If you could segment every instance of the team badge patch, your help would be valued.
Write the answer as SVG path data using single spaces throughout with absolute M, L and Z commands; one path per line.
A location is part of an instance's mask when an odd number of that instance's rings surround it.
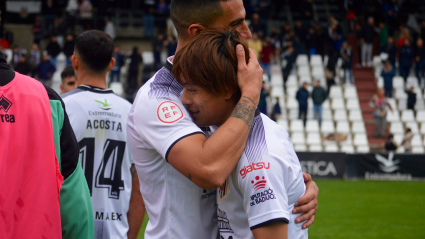
M 171 101 L 166 101 L 161 103 L 158 107 L 157 111 L 157 115 L 159 120 L 164 123 L 174 123 L 178 121 L 183 118 L 183 113 L 179 106 L 175 103 Z
M 227 190 L 228 186 L 229 179 L 226 179 L 222 186 L 221 185 L 219 189 L 219 193 L 220 199 L 222 199 L 227 195 L 228 189 Z

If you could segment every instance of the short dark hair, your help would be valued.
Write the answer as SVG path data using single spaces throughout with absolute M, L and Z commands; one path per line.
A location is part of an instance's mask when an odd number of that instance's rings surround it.
M 99 73 L 103 71 L 107 68 L 111 61 L 114 47 L 114 42 L 112 38 L 107 34 L 101 31 L 97 30 L 91 30 L 82 33 L 75 41 L 75 49 L 79 56 L 83 62 L 88 68 L 94 72 Z
M 196 23 L 201 25 L 205 27 L 209 27 L 223 14 L 223 10 L 220 4 L 221 1 L 227 1 L 225 0 L 172 0 L 170 7 L 170 15 L 173 22 L 175 26 L 179 36 L 185 37 L 187 34 L 187 28 L 192 24 Z
M 235 99 L 239 100 L 240 96 L 240 91 L 237 79 L 238 61 L 236 53 L 236 47 L 239 43 L 244 47 L 246 64 L 249 59 L 249 49 L 247 44 L 237 31 L 231 30 L 209 29 L 202 32 L 190 38 L 189 40 L 176 55 L 173 61 L 173 73 L 179 83 L 182 83 L 182 75 L 186 83 L 192 84 L 198 86 L 211 93 L 218 95 L 233 91 Z
M 64 82 L 66 78 L 70 77 L 75 76 L 75 73 L 73 67 L 70 65 L 66 67 L 65 68 L 62 72 L 61 75 L 62 83 Z

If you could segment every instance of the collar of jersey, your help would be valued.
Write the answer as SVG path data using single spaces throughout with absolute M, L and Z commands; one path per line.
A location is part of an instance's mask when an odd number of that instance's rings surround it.
M 172 57 L 168 57 L 166 62 L 165 67 L 167 69 L 171 72 L 172 72 L 173 65 L 172 61 L 174 57 L 175 56 L 170 56 Z
M 114 92 L 110 89 L 103 89 L 101 88 L 88 85 L 81 85 L 77 87 L 77 88 L 82 90 L 94 92 L 98 93 L 107 94 L 112 93 Z

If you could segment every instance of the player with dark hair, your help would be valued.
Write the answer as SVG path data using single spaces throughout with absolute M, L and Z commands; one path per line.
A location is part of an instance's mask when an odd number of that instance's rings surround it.
M 286 131 L 257 109 L 245 149 L 235 168 L 217 192 L 218 213 L 218 224 L 221 238 L 301 238 L 307 238 L 307 231 L 295 224 L 295 218 L 300 214 L 291 214 L 295 203 L 306 192 L 300 163 Z M 230 118 L 240 96 L 240 91 L 237 85 L 237 75 L 238 63 L 235 47 L 239 44 L 243 45 L 246 53 L 248 46 L 236 31 L 211 30 L 205 30 L 192 38 L 176 55 L 174 59 L 173 73 L 185 89 L 182 100 L 198 127 L 206 127 L 211 126 L 209 132 L 213 132 Z
M 67 108 L 71 124 L 79 144 L 83 167 L 93 204 L 95 238 L 131 238 L 138 234 L 145 212 L 143 199 L 140 193 L 136 170 L 132 164 L 132 156 L 127 142 L 127 131 L 125 126 L 131 106 L 129 102 L 115 94 L 106 87 L 106 74 L 113 68 L 115 61 L 112 56 L 114 43 L 110 36 L 103 32 L 95 30 L 83 32 L 76 40 L 75 50 L 71 60 L 79 86 L 74 90 L 63 95 L 63 99 Z
M 14 164 L 22 169 L 26 168 L 30 171 L 17 174 L 10 168 L 1 172 L 11 172 L 11 176 L 3 173 L 0 177 L 1 184 L 0 195 L 8 195 L 2 209 L 14 210 L 16 205 L 21 205 L 16 215 L 20 222 L 13 225 L 13 211 L 6 210 L 7 224 L 0 224 L 0 238 L 39 238 L 43 235 L 47 238 L 55 238 L 72 239 L 76 238 L 89 239 L 94 238 L 92 206 L 89 192 L 82 169 L 79 165 L 79 149 L 63 103 L 59 95 L 52 89 L 44 86 L 33 79 L 10 70 L 4 57 L 0 53 L 0 128 L 1 136 L 8 138 L 1 146 L 0 165 L 5 158 L 7 163 L 12 157 L 14 162 L 25 159 L 22 164 L 16 163 Z M 59 221 L 55 216 L 43 214 L 41 206 L 35 211 L 30 211 L 31 206 L 35 206 L 39 199 L 45 202 L 48 208 L 54 209 L 59 203 L 56 194 L 53 203 L 49 198 L 47 193 L 41 189 L 48 185 L 38 177 L 46 176 L 39 167 L 44 167 L 39 157 L 51 158 L 56 156 L 64 180 L 60 194 L 60 221 L 58 238 L 48 233 L 50 229 L 38 234 L 32 232 L 33 228 L 41 229 L 46 228 L 54 229 Z M 30 188 L 29 193 L 18 185 L 23 179 L 32 179 L 26 185 Z M 5 136 L 8 134 L 2 127 L 9 127 L 11 137 Z M 21 200 L 12 196 L 18 189 Z M 8 232 L 18 233 L 13 236 L 2 234 Z M 50 150 L 53 145 L 56 154 L 52 155 Z M 44 107 L 40 108 L 42 103 L 49 108 L 47 112 Z M 36 172 L 34 178 L 30 173 L 32 169 Z M 5 185 L 14 185 L 11 191 Z M 21 218 L 21 212 L 25 212 L 25 218 Z M 10 184 L 2 179 L 12 180 Z M 54 138 L 54 142 L 50 142 L 50 137 Z M 9 200 L 11 207 L 6 206 Z M 19 156 L 12 156 L 14 152 Z M 7 230 L 1 227 L 5 225 Z M 15 180 L 17 176 L 20 180 Z M 25 206 L 25 211 L 21 211 Z
M 62 72 L 61 75 L 62 85 L 61 83 L 60 87 L 62 94 L 69 92 L 77 88 L 77 81 L 73 67 L 71 65 L 66 67 L 65 68 Z
M 149 217 L 149 221 L 144 238 L 217 238 L 216 188 L 222 185 L 236 165 L 244 150 L 259 99 L 262 80 L 262 72 L 254 52 L 250 50 L 248 63 L 246 63 L 246 54 L 242 48 L 237 50 L 238 62 L 238 86 L 241 91 L 241 96 L 232 114 L 211 137 L 207 138 L 203 131 L 192 121 L 190 114 L 195 115 L 208 113 L 201 110 L 190 112 L 182 105 L 181 98 L 184 87 L 177 82 L 172 72 L 173 57 L 168 58 L 166 66 L 158 71 L 155 76 L 140 89 L 134 102 L 128 121 L 128 137 L 141 184 L 141 190 Z M 177 51 L 192 37 L 209 28 L 231 28 L 239 32 L 246 40 L 252 36 L 245 22 L 245 11 L 242 0 L 212 1 L 190 0 L 172 0 L 171 5 L 171 16 L 179 35 Z M 299 213 L 306 213 L 295 219 L 299 222 L 307 220 L 303 227 L 308 227 L 313 222 L 317 206 L 318 189 L 310 176 L 306 174 L 307 194 L 298 201 L 300 206 L 294 209 Z

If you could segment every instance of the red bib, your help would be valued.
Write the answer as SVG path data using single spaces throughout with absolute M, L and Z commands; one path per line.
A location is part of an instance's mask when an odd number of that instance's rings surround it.
M 60 173 L 55 151 L 50 102 L 46 90 L 41 83 L 27 76 L 16 73 L 14 80 L 5 86 L 0 87 L 0 238 L 29 238 L 52 239 L 61 238 L 61 228 L 59 193 L 63 179 Z

